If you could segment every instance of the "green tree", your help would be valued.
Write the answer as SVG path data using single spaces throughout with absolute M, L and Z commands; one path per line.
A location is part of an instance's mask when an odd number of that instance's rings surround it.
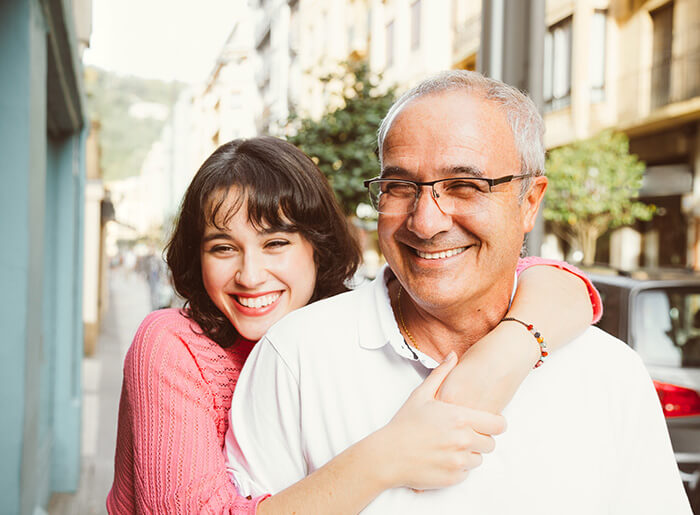
M 641 187 L 645 164 L 634 155 L 629 153 L 629 140 L 623 133 L 604 131 L 595 137 L 558 148 L 549 153 L 546 168 L 549 181 L 544 212 L 545 219 L 551 222 L 556 234 L 583 253 L 583 263 L 588 266 L 594 263 L 597 239 L 609 230 L 624 225 L 632 224 L 636 220 L 651 220 L 656 208 L 635 200 Z
M 366 179 L 378 175 L 379 165 L 376 153 L 376 133 L 382 119 L 395 99 L 395 88 L 384 90 L 379 87 L 379 77 L 371 73 L 365 61 L 344 63 L 342 72 L 323 77 L 322 81 L 332 87 L 339 86 L 339 108 L 327 111 L 319 120 L 292 116 L 291 123 L 298 126 L 297 133 L 288 139 L 312 158 L 327 177 L 346 214 L 353 215 L 359 202 L 367 202 L 367 193 L 362 183 Z

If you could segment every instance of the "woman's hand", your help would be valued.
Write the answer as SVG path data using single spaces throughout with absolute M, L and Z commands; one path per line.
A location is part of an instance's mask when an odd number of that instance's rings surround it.
M 388 424 L 350 447 L 305 478 L 262 502 L 257 509 L 258 515 L 296 513 L 300 515 L 325 513 L 342 514 L 358 513 L 386 489 L 404 486 L 422 490 L 449 486 L 464 480 L 469 470 L 478 466 L 482 460 L 481 454 L 494 450 L 494 440 L 491 435 L 502 433 L 506 423 L 502 416 L 446 403 L 435 399 L 436 392 L 458 361 L 452 352 L 413 392 Z
M 465 479 L 469 471 L 482 463 L 482 454 L 494 450 L 495 442 L 491 435 L 501 434 L 505 428 L 505 419 L 501 416 L 436 400 L 435 396 L 443 381 L 457 363 L 456 354 L 451 354 L 415 389 L 401 408 L 387 425 L 369 437 L 376 446 L 377 466 L 382 470 L 387 487 L 407 486 L 416 489 L 431 489 L 453 485 Z

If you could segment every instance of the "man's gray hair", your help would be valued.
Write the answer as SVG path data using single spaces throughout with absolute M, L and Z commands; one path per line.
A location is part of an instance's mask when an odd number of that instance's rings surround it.
M 528 96 L 517 89 L 500 81 L 486 77 L 478 73 L 464 70 L 450 70 L 438 74 L 425 80 L 402 95 L 392 106 L 382 121 L 378 131 L 378 148 L 380 163 L 383 163 L 383 148 L 385 139 L 396 117 L 412 101 L 423 96 L 454 90 L 462 90 L 466 92 L 479 94 L 485 99 L 494 102 L 503 108 L 514 137 L 521 164 L 520 173 L 524 174 L 543 175 L 545 167 L 544 122 L 534 103 Z M 527 187 L 528 181 L 523 181 L 523 192 Z

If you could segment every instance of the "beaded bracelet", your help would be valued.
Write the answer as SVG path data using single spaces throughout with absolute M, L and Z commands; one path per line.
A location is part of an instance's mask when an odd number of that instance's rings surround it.
M 536 330 L 532 324 L 528 324 L 518 319 L 511 317 L 505 317 L 500 321 L 513 321 L 518 323 L 524 326 L 535 338 L 539 346 L 540 350 L 540 358 L 536 363 L 533 368 L 538 368 L 544 363 L 544 359 L 548 356 L 547 345 L 544 340 L 540 333 Z

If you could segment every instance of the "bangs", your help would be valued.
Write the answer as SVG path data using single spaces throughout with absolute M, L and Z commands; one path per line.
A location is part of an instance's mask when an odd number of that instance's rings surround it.
M 283 163 L 268 164 L 264 167 L 259 161 L 244 154 L 239 154 L 236 165 L 216 184 L 212 184 L 207 195 L 204 191 L 201 204 L 204 208 L 201 213 L 202 235 L 206 226 L 213 226 L 220 230 L 226 230 L 232 218 L 245 206 L 248 220 L 256 230 L 288 232 L 299 232 L 305 227 L 312 226 L 317 223 L 322 210 L 319 196 L 313 187 L 304 188 L 302 181 L 290 174 L 287 169 L 285 174 L 275 169 Z
M 299 225 L 293 221 L 294 217 L 284 210 L 284 206 L 289 206 L 289 202 L 282 202 L 273 195 L 266 197 L 251 191 L 241 191 L 237 186 L 232 186 L 225 189 L 220 189 L 211 193 L 205 204 L 205 208 L 202 213 L 202 227 L 211 226 L 221 231 L 226 231 L 232 219 L 247 201 L 247 219 L 254 228 L 259 231 L 286 232 L 296 232 L 300 230 Z M 241 192 L 238 194 L 230 195 L 233 192 Z

